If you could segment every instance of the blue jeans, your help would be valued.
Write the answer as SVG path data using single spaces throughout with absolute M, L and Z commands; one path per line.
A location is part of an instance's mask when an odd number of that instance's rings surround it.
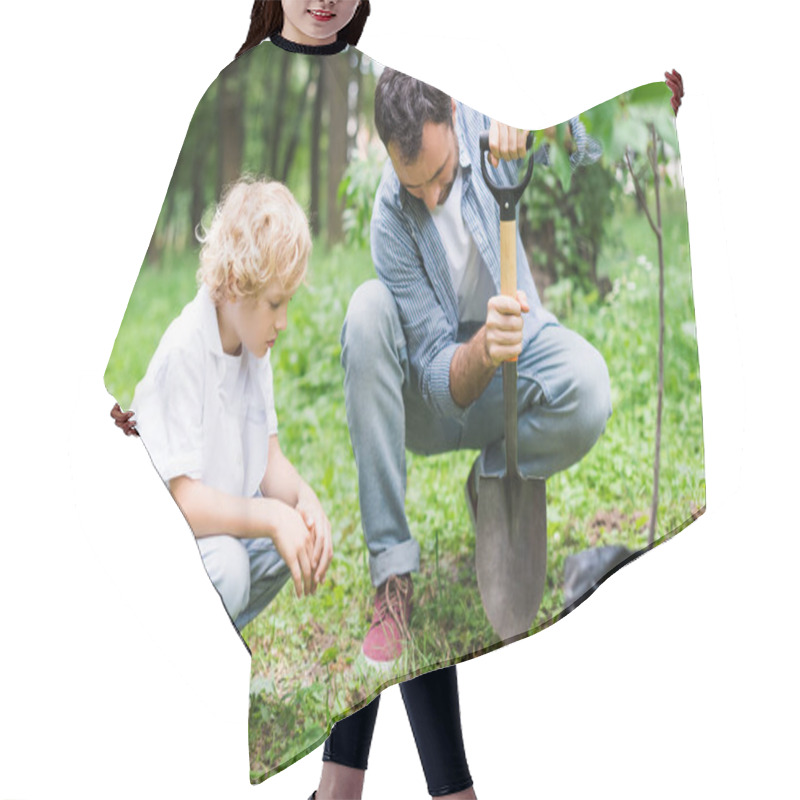
M 278 552 L 272 540 L 266 537 L 258 538 L 241 538 L 221 534 L 196 538 L 196 541 L 206 570 L 236 628 L 240 631 L 272 601 L 292 574 Z M 261 496 L 260 490 L 254 496 Z
M 393 574 L 419 571 L 419 542 L 411 535 L 405 513 L 406 449 L 418 454 L 432 454 L 464 449 L 480 450 L 479 475 L 505 475 L 504 411 L 501 366 L 462 419 L 438 416 L 421 397 L 411 377 L 406 342 L 394 298 L 384 283 L 372 278 L 358 287 L 351 298 L 340 336 L 347 421 L 358 472 L 360 508 L 372 583 L 377 587 Z M 603 432 L 612 411 L 609 374 L 603 355 L 583 337 L 558 323 L 546 324 L 524 348 L 518 359 L 518 467 L 524 476 L 546 478 L 582 459 Z M 460 325 L 458 341 L 467 341 L 481 324 Z

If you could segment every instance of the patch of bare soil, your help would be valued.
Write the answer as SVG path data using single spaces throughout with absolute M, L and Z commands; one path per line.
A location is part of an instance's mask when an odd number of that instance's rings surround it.
M 634 530 L 641 530 L 646 527 L 649 516 L 649 512 L 634 512 L 626 514 L 615 508 L 610 509 L 601 509 L 597 511 L 589 526 L 589 536 L 590 546 L 595 546 L 603 535 L 611 531 L 620 532 Z

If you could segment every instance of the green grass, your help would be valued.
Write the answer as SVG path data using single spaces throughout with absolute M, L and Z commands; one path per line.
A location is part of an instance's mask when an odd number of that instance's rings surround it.
M 325 583 L 315 596 L 297 599 L 290 581 L 268 609 L 242 631 L 253 653 L 250 719 L 251 776 L 255 783 L 292 764 L 324 740 L 328 722 L 371 700 L 387 685 L 435 667 L 472 657 L 498 645 L 482 609 L 474 566 L 474 538 L 463 498 L 463 483 L 477 450 L 422 457 L 408 452 L 407 517 L 421 548 L 421 572 L 414 576 L 413 644 L 391 680 L 363 674 L 356 658 L 371 618 L 373 594 L 359 514 L 357 476 L 344 409 L 339 336 L 349 297 L 360 283 L 375 276 L 368 250 L 325 249 L 316 242 L 310 276 L 313 287 L 299 291 L 290 308 L 289 327 L 272 355 L 280 439 L 283 451 L 317 492 L 332 524 L 335 554 Z M 532 633 L 557 620 L 563 611 L 562 577 L 566 556 L 588 547 L 620 542 L 635 550 L 645 548 L 652 490 L 656 405 L 658 325 L 658 267 L 656 241 L 645 218 L 626 197 L 611 240 L 624 243 L 602 254 L 599 272 L 608 275 L 616 288 L 604 302 L 572 292 L 564 283 L 545 298 L 564 324 L 582 334 L 604 354 L 611 374 L 613 413 L 595 447 L 580 462 L 548 479 L 548 583 Z M 664 395 L 657 542 L 672 536 L 706 507 L 699 377 L 684 196 L 675 189 L 664 199 L 666 314 Z M 158 269 L 142 269 L 105 375 L 108 388 L 126 407 L 164 328 L 194 294 L 195 257 L 190 253 Z

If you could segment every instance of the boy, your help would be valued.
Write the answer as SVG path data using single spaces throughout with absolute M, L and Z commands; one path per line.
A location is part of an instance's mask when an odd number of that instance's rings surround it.
M 287 305 L 306 274 L 312 244 L 306 215 L 289 190 L 281 182 L 255 179 L 247 174 L 226 189 L 206 236 L 202 237 L 197 294 L 165 331 L 131 402 L 137 429 L 155 466 L 194 532 L 204 565 L 238 631 L 270 603 L 291 574 L 298 596 L 316 592 L 316 584 L 322 581 L 332 557 L 330 524 L 316 495 L 282 453 L 278 441 L 270 352 L 287 323 Z

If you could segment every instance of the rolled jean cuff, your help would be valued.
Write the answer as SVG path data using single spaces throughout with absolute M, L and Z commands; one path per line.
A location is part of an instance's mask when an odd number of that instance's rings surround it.
M 374 556 L 370 554 L 369 561 L 370 575 L 373 586 L 378 587 L 392 575 L 398 575 L 414 571 L 418 572 L 420 568 L 420 554 L 419 543 L 412 538 L 393 546 Z

